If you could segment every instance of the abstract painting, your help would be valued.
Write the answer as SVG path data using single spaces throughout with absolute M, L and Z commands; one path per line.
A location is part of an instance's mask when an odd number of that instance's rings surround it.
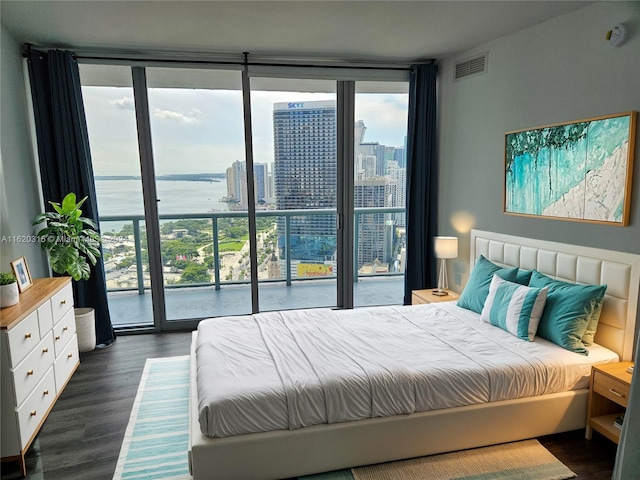
M 558 124 L 505 133 L 505 172 L 504 213 L 618 225 L 628 225 L 629 217 L 637 112 L 629 112 L 566 123 Z

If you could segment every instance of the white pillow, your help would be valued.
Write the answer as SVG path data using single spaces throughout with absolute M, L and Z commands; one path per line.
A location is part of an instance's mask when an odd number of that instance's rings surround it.
M 548 291 L 548 287 L 538 288 L 525 286 L 504 280 L 497 275 L 494 275 L 491 282 L 488 295 L 481 313 L 481 320 L 499 327 L 515 336 L 524 340 L 533 341 L 545 306 Z

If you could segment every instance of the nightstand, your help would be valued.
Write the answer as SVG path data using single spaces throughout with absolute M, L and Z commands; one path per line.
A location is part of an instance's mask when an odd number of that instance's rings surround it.
M 412 292 L 412 305 L 421 304 L 437 303 L 440 302 L 457 301 L 459 298 L 459 294 L 450 290 L 444 290 L 449 294 L 441 296 L 436 296 L 433 292 L 437 290 L 436 288 L 430 288 L 432 289 L 414 290 Z
M 585 437 L 591 439 L 593 429 L 618 444 L 621 430 L 614 425 L 614 420 L 625 412 L 627 406 L 632 376 L 626 369 L 634 362 L 618 362 L 620 363 L 603 364 L 593 366 L 590 384 Z

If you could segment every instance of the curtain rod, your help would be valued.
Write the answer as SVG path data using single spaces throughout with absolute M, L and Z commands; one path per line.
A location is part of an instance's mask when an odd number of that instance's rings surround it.
M 196 53 L 164 53 L 158 52 L 155 58 L 145 54 L 141 54 L 122 52 L 113 52 L 85 51 L 80 50 L 74 54 L 74 58 L 81 61 L 139 62 L 152 64 L 157 63 L 183 65 L 217 65 L 238 66 L 287 67 L 340 69 L 373 70 L 411 71 L 411 64 L 401 62 L 397 65 L 381 62 L 374 62 L 360 61 L 352 63 L 348 61 L 334 60 L 327 60 L 323 64 L 321 59 L 316 60 L 302 61 L 293 58 L 289 61 L 285 60 L 259 60 L 249 60 L 250 52 L 243 52 L 244 60 L 223 59 L 181 58 L 174 58 L 178 56 L 196 56 Z M 31 44 L 25 43 L 26 50 L 37 49 L 49 49 L 46 47 L 35 47 Z M 435 63 L 436 59 L 427 59 L 413 63 Z M 235 55 L 227 54 L 226 57 L 235 57 Z M 226 56 L 220 53 L 220 57 Z M 343 65 L 338 62 L 345 62 Z M 22 56 L 26 56 L 25 51 Z

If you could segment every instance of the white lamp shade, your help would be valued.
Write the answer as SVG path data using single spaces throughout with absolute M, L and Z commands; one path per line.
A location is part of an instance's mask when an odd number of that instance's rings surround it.
M 436 258 L 456 258 L 458 255 L 458 238 L 456 237 L 439 236 L 434 238 L 434 249 Z

